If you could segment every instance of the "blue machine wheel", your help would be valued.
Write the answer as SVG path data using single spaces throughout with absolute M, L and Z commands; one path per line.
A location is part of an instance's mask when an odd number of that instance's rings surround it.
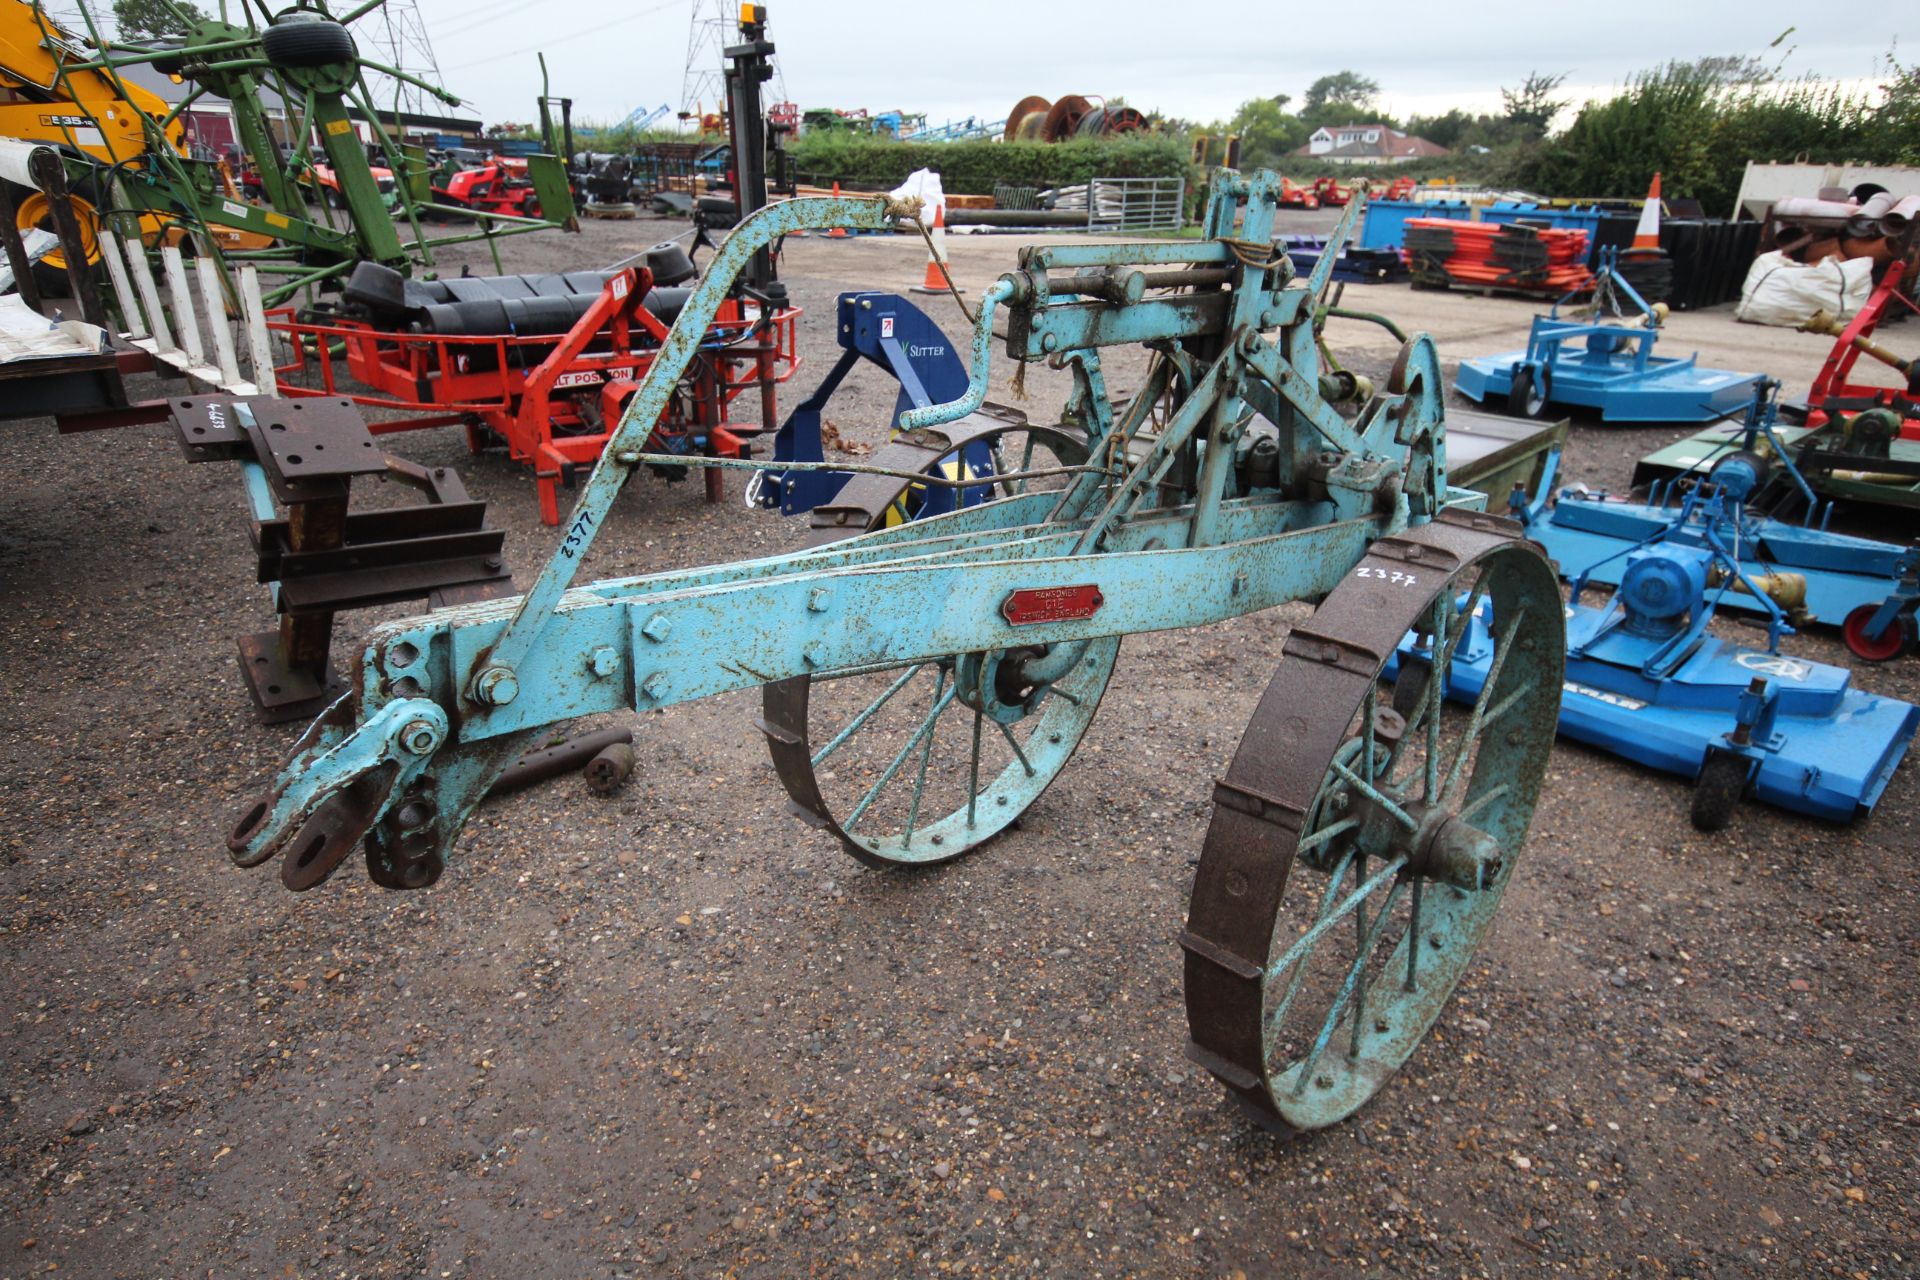
M 871 866 L 932 865 L 960 857 L 1007 828 L 1036 801 L 1069 760 L 1093 718 L 1114 667 L 1121 641 L 1116 637 L 1055 647 L 1029 646 L 947 656 L 919 663 L 788 679 L 764 686 L 762 724 L 778 777 L 803 821 L 833 833 L 854 857 Z M 944 432 L 937 443 L 906 435 L 873 456 L 874 465 L 957 477 L 960 455 L 979 448 L 993 460 L 991 474 L 1000 475 L 1080 464 L 1088 457 L 1084 437 L 1063 429 L 1012 423 L 960 440 Z M 902 509 L 913 509 L 915 492 L 937 493 L 898 479 L 860 473 L 815 515 L 815 544 L 885 528 Z M 1029 482 L 988 480 L 995 497 L 1019 497 Z M 1032 480 L 1035 489 L 1059 488 L 1064 477 Z
M 1536 419 L 1543 417 L 1550 401 L 1552 384 L 1551 372 L 1547 367 L 1522 364 L 1513 373 L 1507 403 L 1508 412 L 1514 416 Z
M 1220 1080 L 1252 1119 L 1276 1130 L 1310 1130 L 1339 1122 L 1366 1102 L 1404 1063 L 1442 1011 L 1491 923 L 1524 844 L 1550 755 L 1564 667 L 1562 601 L 1550 566 L 1535 548 L 1501 527 L 1443 518 L 1381 541 L 1307 621 L 1296 627 L 1224 779 L 1219 783 L 1183 936 L 1191 1055 Z M 1440 673 L 1481 605 L 1492 610 L 1497 658 L 1471 705 L 1448 699 Z M 1409 630 L 1421 634 L 1435 659 L 1386 674 L 1386 661 Z

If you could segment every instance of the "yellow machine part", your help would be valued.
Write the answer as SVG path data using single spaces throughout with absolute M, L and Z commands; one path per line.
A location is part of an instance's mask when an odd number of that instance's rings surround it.
M 62 72 L 62 67 L 97 56 L 81 39 L 53 23 L 28 0 L 0 0 L 0 136 L 72 148 L 108 165 L 129 163 L 137 168 L 147 153 L 147 133 L 141 116 L 162 120 L 171 108 L 160 96 L 107 72 L 92 70 Z M 98 193 L 76 186 L 71 201 L 90 260 L 97 260 Z M 47 196 L 34 190 L 18 195 L 16 223 L 22 231 L 37 227 L 51 230 Z M 141 217 L 142 236 L 151 241 L 170 225 L 165 219 L 150 215 Z M 185 125 L 176 118 L 165 131 L 176 152 L 185 154 Z M 65 255 L 56 250 L 43 259 L 48 268 L 64 270 Z
M 98 56 L 78 37 L 56 25 L 26 0 L 0 0 L 0 136 L 69 145 L 109 164 L 136 160 L 146 152 L 146 135 L 140 115 L 162 120 L 171 108 L 158 95 L 102 70 L 61 72 L 62 67 Z M 184 123 L 175 119 L 166 132 L 177 150 L 184 151 Z
M 1747 575 L 1754 587 L 1780 607 L 1795 626 L 1802 625 L 1808 617 L 1806 606 L 1807 583 L 1804 574 L 1777 571 Z M 1709 576 L 1709 586 L 1717 586 L 1726 581 L 1729 575 L 1717 567 Z M 1747 581 L 1734 579 L 1732 589 L 1743 594 L 1749 594 Z

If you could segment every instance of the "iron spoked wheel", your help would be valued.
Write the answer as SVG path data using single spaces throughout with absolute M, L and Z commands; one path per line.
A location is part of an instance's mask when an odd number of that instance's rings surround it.
M 854 857 L 873 866 L 930 865 L 957 859 L 1007 828 L 1036 801 L 1066 764 L 1093 719 L 1116 661 L 1120 640 L 1112 638 L 1056 647 L 1030 646 L 946 656 L 913 664 L 775 682 L 763 690 L 763 726 L 778 775 L 799 818 L 834 834 Z M 852 479 L 831 505 L 815 512 L 817 541 L 824 542 L 900 523 L 932 491 L 895 478 L 863 475 Z M 996 473 L 1041 470 L 1085 461 L 1085 441 L 1071 432 L 1020 425 L 973 435 L 970 442 L 990 452 Z M 943 436 L 933 442 L 906 437 L 876 454 L 876 465 L 958 477 Z M 991 482 L 998 497 L 1024 492 L 1029 481 Z M 1064 479 L 1037 479 L 1032 488 L 1060 487 Z
M 1448 513 L 1432 524 L 1377 542 L 1355 571 L 1287 641 L 1280 663 L 1217 794 L 1184 935 L 1191 1055 L 1214 1074 L 1256 1121 L 1282 1132 L 1320 1128 L 1344 1119 L 1371 1098 L 1417 1047 L 1461 978 L 1493 919 L 1529 827 L 1555 730 L 1563 667 L 1562 605 L 1550 566 L 1505 520 Z M 1480 688 L 1444 688 L 1453 647 L 1482 608 L 1491 608 L 1495 653 Z M 1408 663 L 1394 682 L 1383 674 L 1395 647 L 1410 630 L 1421 634 L 1433 661 Z

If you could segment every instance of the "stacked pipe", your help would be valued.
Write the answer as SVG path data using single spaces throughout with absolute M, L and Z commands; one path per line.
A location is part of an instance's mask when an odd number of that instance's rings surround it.
M 1438 288 L 1459 287 L 1512 290 L 1557 295 L 1585 290 L 1594 278 L 1585 264 L 1588 253 L 1588 234 L 1583 230 L 1539 228 L 1522 224 L 1495 224 L 1419 218 L 1406 221 L 1404 251 L 1416 287 Z

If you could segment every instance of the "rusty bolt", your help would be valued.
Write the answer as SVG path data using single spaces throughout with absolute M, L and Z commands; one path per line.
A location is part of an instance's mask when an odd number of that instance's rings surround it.
M 830 587 L 815 587 L 809 594 L 807 605 L 810 612 L 824 612 L 832 600 L 833 592 Z
M 655 614 L 647 619 L 641 629 L 641 634 L 646 638 L 655 642 L 665 642 L 672 629 L 669 619 L 664 614 Z
M 400 733 L 400 741 L 403 747 L 412 754 L 424 756 L 434 752 L 441 740 L 440 730 L 431 722 L 423 718 L 408 722 Z
M 663 672 L 655 672 L 647 677 L 640 685 L 640 692 L 649 699 L 657 700 L 662 697 L 666 690 L 668 680 Z
M 610 646 L 602 645 L 593 649 L 589 656 L 588 665 L 591 672 L 596 678 L 604 678 L 612 676 L 619 669 L 619 654 Z
M 1043 351 L 1050 353 L 1056 350 L 1059 344 L 1059 340 L 1056 334 L 1050 332 L 1043 335 L 1041 345 Z
M 483 704 L 491 706 L 504 706 L 511 703 L 518 695 L 517 677 L 510 667 L 496 665 L 483 670 L 476 680 L 474 688 L 476 698 Z

